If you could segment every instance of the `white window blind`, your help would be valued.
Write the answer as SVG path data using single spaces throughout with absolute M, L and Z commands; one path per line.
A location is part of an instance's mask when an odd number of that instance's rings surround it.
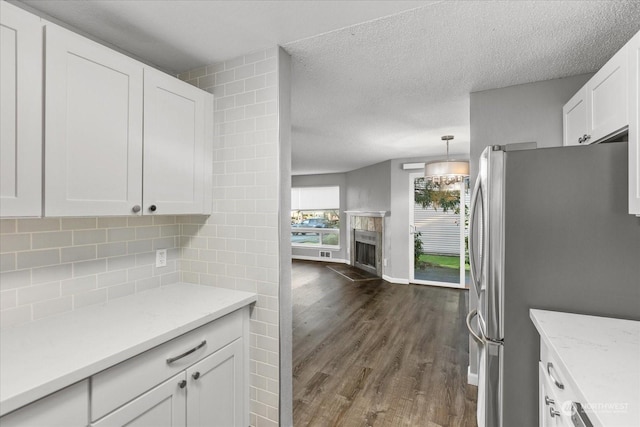
M 296 187 L 291 189 L 291 210 L 311 210 L 334 209 L 340 209 L 340 201 L 339 186 L 327 186 L 325 187 Z

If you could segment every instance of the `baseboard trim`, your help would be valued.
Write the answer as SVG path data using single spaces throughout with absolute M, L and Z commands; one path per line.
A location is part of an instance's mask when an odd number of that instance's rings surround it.
M 391 283 L 398 284 L 409 284 L 409 280 L 408 279 L 396 278 L 391 277 L 383 274 L 382 278 L 386 281 Z
M 475 374 L 471 373 L 470 369 L 470 365 L 468 368 L 467 383 L 473 385 L 478 386 L 478 374 Z
M 335 258 L 317 257 L 310 256 L 296 255 L 292 255 L 292 259 L 300 260 L 317 261 L 336 263 L 350 264 L 349 263 L 349 261 L 344 259 Z

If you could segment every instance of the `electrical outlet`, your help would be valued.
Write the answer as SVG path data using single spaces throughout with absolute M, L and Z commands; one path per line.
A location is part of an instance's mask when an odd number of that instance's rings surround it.
M 156 251 L 156 267 L 165 267 L 167 264 L 167 250 L 165 249 L 160 249 Z

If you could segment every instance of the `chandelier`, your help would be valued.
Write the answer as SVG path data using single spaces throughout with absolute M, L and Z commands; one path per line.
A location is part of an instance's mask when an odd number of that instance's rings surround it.
M 442 141 L 446 141 L 447 153 L 446 151 L 447 157 L 446 161 L 441 161 L 429 163 L 425 165 L 425 178 L 429 181 L 431 181 L 436 184 L 440 184 L 449 185 L 458 182 L 462 182 L 465 178 L 469 176 L 469 163 L 466 161 L 449 161 L 449 141 L 455 138 L 453 135 L 446 135 L 441 137 Z

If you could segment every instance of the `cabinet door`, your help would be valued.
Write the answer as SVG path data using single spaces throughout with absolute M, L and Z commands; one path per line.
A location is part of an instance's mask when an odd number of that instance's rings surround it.
M 640 31 L 631 40 L 627 45 L 629 61 L 629 133 L 628 137 L 629 161 L 629 214 L 640 215 Z
M 90 424 L 94 427 L 119 427 L 123 426 L 134 427 L 186 427 L 186 386 L 180 387 L 180 383 L 185 380 L 185 373 L 182 372 L 154 388 L 98 421 Z M 135 382 L 135 377 L 130 380 Z
M 565 146 L 570 145 L 577 145 L 582 143 L 582 137 L 588 133 L 587 112 L 587 102 L 586 98 L 587 90 L 586 86 L 578 91 L 571 99 L 568 103 L 563 106 L 563 141 Z
M 590 100 L 588 112 L 589 133 L 591 137 L 588 142 L 595 142 L 609 135 L 617 133 L 628 125 L 628 117 L 627 113 L 628 103 L 628 81 L 627 72 L 628 68 L 627 49 L 623 48 L 610 59 L 589 81 L 587 85 L 589 92 L 587 96 Z
M 0 216 L 41 216 L 42 179 L 42 27 L 40 19 L 2 0 L 0 4 L 0 198 Z
M 244 389 L 244 344 L 241 338 L 232 343 L 194 365 L 186 371 L 189 382 L 187 400 L 187 422 L 189 426 L 228 427 L 245 425 L 244 414 L 245 410 Z
M 204 186 L 205 172 L 204 166 L 205 152 L 205 115 L 207 100 L 211 95 L 193 86 L 153 69 L 145 69 L 144 96 L 144 214 L 176 214 L 203 213 Z
M 88 380 L 84 380 L 74 385 L 68 387 L 0 418 L 0 423 L 1 427 L 36 426 L 59 427 L 83 427 L 88 425 L 88 413 L 89 397 Z
M 140 205 L 142 198 L 142 142 L 143 66 L 134 60 L 57 26 L 48 24 L 46 29 L 45 172 L 45 216 L 130 215 L 135 205 Z

